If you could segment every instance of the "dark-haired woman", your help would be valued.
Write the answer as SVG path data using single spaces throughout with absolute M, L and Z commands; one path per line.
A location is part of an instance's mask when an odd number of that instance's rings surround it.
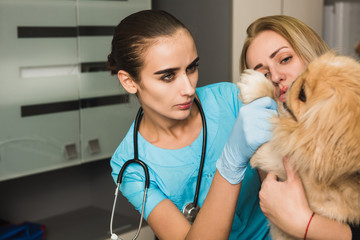
M 116 74 L 126 91 L 136 95 L 143 109 L 143 116 L 139 126 L 138 139 L 139 158 L 147 164 L 150 174 L 150 185 L 145 206 L 145 218 L 159 239 L 180 239 L 191 238 L 214 239 L 267 239 L 269 232 L 266 219 L 260 209 L 258 195 L 260 184 L 257 172 L 247 166 L 248 160 L 257 147 L 269 139 L 270 134 L 256 134 L 257 125 L 266 130 L 269 126 L 268 119 L 276 108 L 276 104 L 268 99 L 260 101 L 251 108 L 242 107 L 242 103 L 238 99 L 238 89 L 233 83 L 219 83 L 203 87 L 197 89 L 199 57 L 193 38 L 188 29 L 173 16 L 163 11 L 146 10 L 133 14 L 122 20 L 116 28 L 112 42 L 112 50 L 108 57 L 108 64 L 113 74 Z M 121 192 L 134 206 L 137 210 L 141 210 L 144 188 L 144 176 L 143 169 L 136 165 L 129 165 L 120 188 Z M 182 213 L 185 205 L 193 201 L 198 175 L 203 142 L 203 125 L 198 106 L 193 102 L 196 97 L 204 110 L 207 127 L 207 140 L 203 170 L 198 201 L 200 208 L 206 201 L 206 207 L 202 208 L 193 224 L 189 223 Z M 133 145 L 133 131 L 134 123 L 111 159 L 112 175 L 116 182 L 121 167 L 128 160 L 134 158 Z M 234 152 L 229 150 L 232 146 L 227 141 L 230 136 L 239 136 L 242 147 Z M 247 124 L 253 124 L 250 137 L 240 130 Z

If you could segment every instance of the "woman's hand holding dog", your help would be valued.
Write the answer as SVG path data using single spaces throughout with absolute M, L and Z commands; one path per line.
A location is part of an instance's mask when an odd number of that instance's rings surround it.
M 313 212 L 309 206 L 300 177 L 288 163 L 288 158 L 284 157 L 283 161 L 287 177 L 287 180 L 283 182 L 278 181 L 276 175 L 269 172 L 264 180 L 259 194 L 260 202 L 260 206 L 263 212 L 269 219 L 274 224 L 283 231 L 296 238 L 303 238 Z M 342 224 L 319 215 L 315 214 L 310 223 L 307 233 L 308 239 L 344 239 L 351 240 L 351 234 L 350 227 L 346 224 Z
M 312 214 L 312 210 L 309 207 L 301 180 L 292 167 L 288 163 L 288 159 L 284 157 L 284 165 L 286 172 L 287 180 L 283 182 L 278 181 L 276 175 L 269 173 L 263 182 L 259 195 L 260 201 L 260 206 L 263 212 L 269 219 L 273 223 L 282 230 L 295 237 L 303 237 L 309 219 Z

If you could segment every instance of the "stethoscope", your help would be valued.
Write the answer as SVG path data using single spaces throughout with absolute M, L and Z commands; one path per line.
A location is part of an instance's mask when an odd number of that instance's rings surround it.
M 113 221 L 116 205 L 119 189 L 122 182 L 122 176 L 129 164 L 134 163 L 139 164 L 143 168 L 145 175 L 145 182 L 143 200 L 140 219 L 139 225 L 136 233 L 133 240 L 138 238 L 141 229 L 142 222 L 146 200 L 147 192 L 150 182 L 149 172 L 147 166 L 142 160 L 138 159 L 138 142 L 137 138 L 140 122 L 142 118 L 143 109 L 140 107 L 137 113 L 134 126 L 134 132 L 133 136 L 134 146 L 134 159 L 126 161 L 120 170 L 117 180 L 117 186 L 115 192 L 115 197 L 112 210 L 110 224 L 110 232 L 112 240 L 119 240 L 119 238 L 113 231 Z M 191 223 L 193 223 L 200 209 L 198 203 L 198 199 L 205 157 L 207 136 L 207 129 L 205 116 L 201 105 L 198 99 L 194 97 L 194 100 L 199 110 L 202 119 L 203 137 L 201 157 L 200 165 L 198 174 L 197 181 L 194 198 L 193 202 L 189 203 L 184 207 L 183 212 L 186 219 Z

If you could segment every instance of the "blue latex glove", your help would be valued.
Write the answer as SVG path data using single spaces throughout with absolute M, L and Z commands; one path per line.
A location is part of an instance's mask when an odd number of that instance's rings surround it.
M 268 97 L 263 97 L 252 102 L 240 108 L 238 116 L 234 124 L 232 131 L 220 157 L 217 161 L 216 165 L 217 169 L 226 180 L 232 184 L 240 183 L 243 180 L 247 165 L 250 159 L 255 152 L 261 145 L 270 140 L 272 132 L 271 131 L 271 124 L 268 120 L 277 114 L 277 105 L 275 101 Z

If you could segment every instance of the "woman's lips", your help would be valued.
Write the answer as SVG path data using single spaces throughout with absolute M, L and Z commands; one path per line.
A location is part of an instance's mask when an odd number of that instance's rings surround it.
M 286 102 L 286 94 L 289 87 L 290 86 L 284 86 L 280 88 L 280 93 L 279 100 L 282 102 Z
M 180 104 L 177 105 L 179 109 L 184 110 L 189 109 L 191 106 L 193 102 L 191 101 L 189 102 L 188 102 Z

